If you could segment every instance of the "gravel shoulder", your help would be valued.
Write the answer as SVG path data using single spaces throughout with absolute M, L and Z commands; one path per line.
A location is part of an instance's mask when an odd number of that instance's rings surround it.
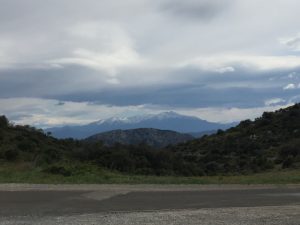
M 28 216 L 24 217 L 4 218 L 6 217 L 1 218 L 0 225 L 95 225 L 99 224 L 104 225 L 142 225 L 183 225 L 181 224 L 190 225 L 267 225 L 299 225 L 300 219 L 300 206 L 282 206 L 280 207 L 262 207 L 240 208 L 227 208 L 211 209 L 189 210 L 158 211 L 146 212 L 105 213 L 69 216 L 53 217 L 32 217 Z

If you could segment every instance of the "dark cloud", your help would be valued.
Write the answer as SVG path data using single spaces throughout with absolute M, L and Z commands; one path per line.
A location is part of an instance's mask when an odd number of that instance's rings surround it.
M 78 93 L 75 95 L 70 96 L 70 95 L 59 96 L 59 98 L 69 101 L 88 101 L 92 99 L 100 104 L 105 104 L 122 106 L 133 105 L 150 104 L 174 107 L 242 107 L 255 107 L 263 105 L 264 101 L 261 97 L 263 94 L 265 98 L 270 98 L 279 93 L 274 90 L 270 89 L 233 88 L 218 89 L 198 87 L 197 86 L 183 87 L 178 87 L 175 86 L 171 87 L 167 87 L 159 89 L 135 89 L 134 93 L 129 90 L 121 90 L 111 93 L 106 92 L 92 93 Z
M 298 36 L 291 38 L 287 40 L 281 40 L 282 43 L 291 49 L 298 51 L 300 50 L 300 39 L 299 34 Z
M 55 105 L 60 106 L 66 105 L 65 104 L 65 102 L 60 101 Z
M 295 45 L 299 45 L 300 43 L 300 37 L 296 37 L 298 38 L 295 38 L 291 40 L 290 39 L 287 43 L 286 41 L 286 45 L 291 46 L 289 47 L 294 47 Z
M 52 69 L 4 70 L 0 71 L 0 98 L 9 97 L 32 97 L 54 99 L 58 100 L 57 106 L 63 105 L 64 101 L 83 102 L 93 102 L 101 104 L 121 106 L 151 104 L 152 105 L 160 105 L 174 107 L 236 107 L 258 107 L 264 105 L 265 100 L 277 97 L 289 99 L 296 95 L 299 89 L 291 90 L 282 90 L 289 83 L 295 83 L 297 87 L 299 82 L 297 76 L 288 76 L 291 74 L 296 74 L 300 69 L 286 70 L 262 71 L 251 71 L 240 68 L 235 64 L 235 71 L 222 74 L 215 72 L 204 71 L 195 67 L 185 67 L 168 71 L 160 82 L 156 81 L 153 83 L 135 83 L 135 79 L 138 82 L 138 76 L 128 71 L 120 76 L 121 84 L 115 85 L 106 83 L 107 75 L 98 71 L 91 70 L 80 66 L 71 66 L 64 68 Z M 132 79 L 130 85 L 124 81 Z M 145 70 L 143 74 L 148 74 Z
M 41 69 L 37 68 L 33 69 L 12 69 L 0 70 L 0 98 L 7 97 L 44 97 L 46 96 L 51 97 L 61 94 L 70 94 L 85 91 L 101 90 L 99 89 L 105 90 L 107 86 L 106 80 L 107 76 L 104 72 L 96 71 L 80 66 L 69 66 L 64 68 L 47 68 Z
M 279 96 L 283 98 L 288 99 L 297 94 L 298 90 L 288 91 L 290 92 L 284 92 L 281 87 L 263 87 L 261 84 L 260 87 L 229 87 L 219 88 L 209 87 L 199 81 L 199 84 L 162 86 L 127 89 L 119 89 L 112 91 L 81 93 L 77 93 L 73 95 L 68 95 L 58 96 L 56 97 L 68 101 L 89 101 L 92 99 L 99 104 L 104 104 L 121 106 L 146 104 L 159 105 L 168 107 L 186 107 L 190 108 L 205 107 L 235 107 L 242 108 L 263 106 L 266 100 Z
M 205 20 L 209 20 L 215 17 L 223 11 L 230 3 L 230 1 L 226 0 L 189 0 L 185 1 L 177 0 L 173 0 L 169 1 L 169 0 L 168 1 L 163 4 L 162 3 L 161 9 L 171 14 L 175 17 L 183 17 L 188 18 Z

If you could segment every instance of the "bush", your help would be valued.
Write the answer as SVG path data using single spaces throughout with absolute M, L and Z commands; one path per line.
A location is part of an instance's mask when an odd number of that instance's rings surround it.
M 294 161 L 293 157 L 289 156 L 283 161 L 282 166 L 283 170 L 284 169 L 292 167 L 292 166 L 294 162 Z
M 44 172 L 57 175 L 61 175 L 67 177 L 72 175 L 72 173 L 68 170 L 62 166 L 51 166 L 44 170 Z
M 19 155 L 17 150 L 11 149 L 10 150 L 6 150 L 4 153 L 4 156 L 6 160 L 10 161 L 14 161 L 18 158 L 18 154 Z

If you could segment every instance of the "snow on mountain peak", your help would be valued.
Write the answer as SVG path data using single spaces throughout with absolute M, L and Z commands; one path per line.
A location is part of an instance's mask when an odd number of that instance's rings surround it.
M 156 119 L 160 120 L 172 118 L 177 118 L 185 116 L 183 115 L 177 114 L 176 112 L 170 111 L 166 111 L 168 112 L 164 112 L 157 114 L 149 114 L 139 115 L 128 117 L 113 117 L 106 119 L 100 120 L 92 124 L 96 124 L 99 125 L 105 123 L 138 123 L 145 120 L 152 119 Z
M 167 112 L 163 112 L 154 116 L 154 117 L 158 119 L 162 119 L 177 118 L 181 117 L 184 115 L 177 114 L 177 113 L 173 111 L 169 111 Z

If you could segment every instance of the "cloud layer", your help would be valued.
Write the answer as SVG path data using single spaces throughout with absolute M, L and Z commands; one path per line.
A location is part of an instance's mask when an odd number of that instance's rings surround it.
M 267 107 L 279 107 L 299 101 L 300 68 L 299 13 L 300 2 L 295 0 L 268 0 L 264 1 L 252 0 L 239 1 L 233 0 L 189 0 L 183 1 L 171 0 L 126 0 L 122 1 L 94 0 L 46 0 L 42 1 L 32 0 L 23 1 L 11 0 L 0 0 L 0 101 L 5 102 L 0 107 L 0 114 L 6 114 L 15 121 L 32 123 L 42 126 L 63 122 L 80 123 L 118 114 L 157 112 L 170 109 L 192 115 L 205 116 L 202 109 L 206 112 L 226 112 L 208 119 L 215 121 L 229 121 L 243 119 L 251 116 L 248 112 L 260 112 Z M 54 102 L 68 102 L 60 108 L 74 113 L 69 115 L 59 108 Z M 9 106 L 8 102 L 13 102 L 16 108 Z M 236 112 L 243 112 L 243 116 L 237 116 Z M 97 115 L 87 111 L 96 110 Z M 34 107 L 28 107 L 31 100 Z M 84 112 L 79 109 L 86 108 Z

